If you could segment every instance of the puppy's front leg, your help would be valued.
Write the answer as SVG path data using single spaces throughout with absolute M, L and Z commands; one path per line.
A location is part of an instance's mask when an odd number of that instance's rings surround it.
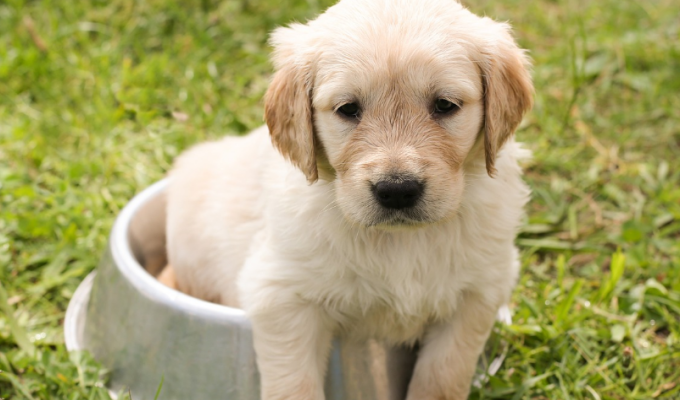
M 467 399 L 479 356 L 483 349 L 486 341 L 493 326 L 498 307 L 487 302 L 478 295 L 467 293 L 459 304 L 453 320 L 431 327 L 427 333 L 417 361 L 413 377 L 409 387 L 407 400 L 462 400 Z
M 267 309 L 256 310 L 250 313 L 253 326 L 254 342 L 261 379 L 261 400 L 324 400 L 323 388 L 324 378 L 332 337 L 332 331 L 326 315 L 318 306 L 307 303 L 297 297 L 289 299 L 276 299 Z

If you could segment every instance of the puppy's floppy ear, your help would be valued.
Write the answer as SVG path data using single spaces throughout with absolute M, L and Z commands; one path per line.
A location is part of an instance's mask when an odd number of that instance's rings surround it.
M 303 25 L 296 24 L 289 28 L 279 28 L 273 33 L 271 42 L 275 49 L 273 59 L 277 70 L 265 96 L 265 120 L 268 126 L 273 144 L 284 157 L 289 160 L 304 173 L 310 183 L 315 182 L 318 178 L 318 172 L 316 162 L 315 140 L 311 99 L 312 83 L 310 62 L 299 48 L 304 47 L 304 39 L 303 34 L 307 27 Z
M 494 165 L 497 154 L 504 143 L 513 135 L 515 130 L 521 122 L 523 116 L 533 105 L 533 87 L 529 70 L 530 64 L 523 50 L 518 47 L 510 34 L 509 25 L 493 22 L 494 26 L 493 32 L 494 36 L 483 50 L 485 61 L 481 63 L 483 76 L 485 117 L 484 118 L 484 133 L 486 164 L 487 173 L 492 177 L 496 170 Z

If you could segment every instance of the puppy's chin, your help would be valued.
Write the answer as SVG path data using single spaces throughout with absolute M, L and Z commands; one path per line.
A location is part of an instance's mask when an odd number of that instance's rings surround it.
M 450 219 L 456 213 L 455 209 L 448 214 L 440 217 L 434 217 L 417 208 L 406 210 L 391 210 L 382 208 L 378 208 L 362 216 L 345 214 L 345 218 L 353 224 L 367 229 L 391 232 L 398 232 L 418 230 Z
M 434 222 L 416 221 L 404 219 L 395 219 L 388 222 L 383 222 L 376 224 L 368 226 L 369 229 L 371 229 L 389 232 L 399 232 L 417 230 L 427 226 Z

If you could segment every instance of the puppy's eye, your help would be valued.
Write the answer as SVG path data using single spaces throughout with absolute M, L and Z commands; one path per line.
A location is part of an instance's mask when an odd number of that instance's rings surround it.
M 448 114 L 457 111 L 461 107 L 456 104 L 445 99 L 440 99 L 435 100 L 434 107 L 434 113 L 441 115 Z
M 359 106 L 355 103 L 347 103 L 338 108 L 337 111 L 340 112 L 343 116 L 351 118 L 358 118 L 361 110 L 360 110 Z

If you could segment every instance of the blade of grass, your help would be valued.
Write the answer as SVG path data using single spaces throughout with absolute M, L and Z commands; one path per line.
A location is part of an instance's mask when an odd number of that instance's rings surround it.
M 17 376 L 6 371 L 0 371 L 0 380 L 4 379 L 10 382 L 15 389 L 25 397 L 31 400 L 36 400 L 31 394 L 28 388 L 21 383 Z
M 584 281 L 583 279 L 579 279 L 574 283 L 567 296 L 559 304 L 556 309 L 556 324 L 562 324 L 567 317 L 568 313 L 572 306 L 576 297 L 580 291 L 583 285 Z
M 610 264 L 610 273 L 609 278 L 605 284 L 601 289 L 597 299 L 600 303 L 608 301 L 612 292 L 622 276 L 624 271 L 625 260 L 625 256 L 619 248 L 612 256 Z
M 8 299 L 8 295 L 0 281 L 0 309 L 6 316 L 10 329 L 10 331 L 14 339 L 21 349 L 32 356 L 35 356 L 35 347 L 31 342 L 28 337 L 25 330 L 20 326 L 18 322 L 14 317 L 12 308 L 9 304 Z
M 560 288 L 561 289 L 563 289 L 563 281 L 565 270 L 565 258 L 564 254 L 560 254 L 557 259 L 556 262 L 557 274 L 558 272 L 557 281 Z
M 161 392 L 164 380 L 164 376 L 162 376 L 161 381 L 159 385 L 156 393 L 155 396 L 154 400 L 158 400 L 159 396 Z

